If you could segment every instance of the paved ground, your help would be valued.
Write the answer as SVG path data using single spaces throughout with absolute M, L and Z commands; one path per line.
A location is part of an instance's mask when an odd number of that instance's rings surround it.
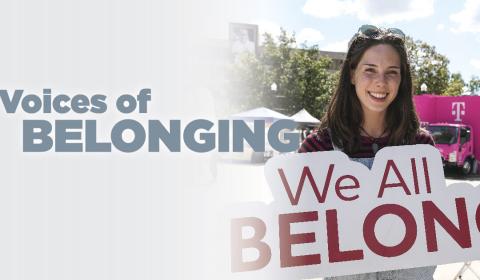
M 250 201 L 256 201 L 260 200 L 266 202 L 270 202 L 272 198 L 263 174 L 264 164 L 251 164 L 245 161 L 223 161 L 218 163 L 217 168 L 217 176 L 215 184 L 218 189 L 225 193 L 225 198 L 233 202 Z M 442 265 L 438 266 L 434 276 L 435 280 L 453 280 L 463 266 L 463 263 Z M 480 176 L 472 176 L 465 178 L 456 172 L 451 170 L 446 171 L 447 184 L 459 182 L 467 181 L 475 186 L 480 186 Z M 474 261 L 471 266 L 475 272 L 470 270 L 466 270 L 463 274 L 461 279 L 468 280 L 480 280 L 480 266 L 480 261 Z M 479 276 L 477 279 L 475 273 Z

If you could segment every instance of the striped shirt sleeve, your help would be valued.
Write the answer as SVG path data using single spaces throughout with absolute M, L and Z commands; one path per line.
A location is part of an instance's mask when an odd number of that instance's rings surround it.
M 326 151 L 333 150 L 333 146 L 332 146 L 329 134 L 325 131 L 319 131 L 317 132 L 311 133 L 303 142 L 298 150 L 298 153 L 316 152 L 321 151 Z

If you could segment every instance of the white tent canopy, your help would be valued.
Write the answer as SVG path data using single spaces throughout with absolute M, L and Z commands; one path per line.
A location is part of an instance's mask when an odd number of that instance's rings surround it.
M 302 124 L 307 124 L 318 125 L 320 122 L 317 118 L 313 117 L 309 112 L 304 109 L 302 109 L 291 117 L 295 122 Z
M 293 120 L 292 118 L 280 113 L 264 107 L 260 107 L 251 110 L 235 114 L 229 117 L 230 119 L 237 120 L 251 121 L 258 120 L 265 120 L 268 124 L 268 122 L 272 122 L 283 119 Z

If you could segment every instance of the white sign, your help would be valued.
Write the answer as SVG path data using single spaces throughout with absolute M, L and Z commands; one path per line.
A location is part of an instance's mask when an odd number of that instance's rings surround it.
M 231 272 L 232 278 L 259 279 L 295 279 L 345 275 L 425 266 L 480 259 L 480 190 L 465 183 L 446 186 L 440 154 L 432 145 L 416 145 L 384 148 L 378 152 L 371 170 L 359 163 L 351 161 L 345 154 L 337 151 L 287 155 L 275 157 L 266 163 L 265 174 L 274 197 L 272 204 L 254 203 L 239 205 L 230 217 Z

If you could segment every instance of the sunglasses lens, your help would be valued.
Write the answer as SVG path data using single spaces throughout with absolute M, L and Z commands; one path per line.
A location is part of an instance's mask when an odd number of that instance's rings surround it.
M 371 25 L 362 25 L 359 29 L 359 31 L 367 36 L 374 36 L 378 34 L 379 32 L 379 31 L 378 27 Z
M 392 28 L 388 29 L 389 32 L 398 36 L 402 38 L 403 40 L 405 37 L 405 35 L 400 29 L 396 28 Z

